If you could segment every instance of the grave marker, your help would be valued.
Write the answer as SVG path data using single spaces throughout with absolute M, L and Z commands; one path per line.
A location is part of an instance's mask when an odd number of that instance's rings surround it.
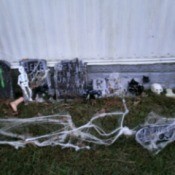
M 56 93 L 56 98 L 73 98 L 78 96 L 82 96 L 85 92 L 86 85 L 87 81 L 87 68 L 86 63 L 82 63 L 84 62 L 77 60 L 79 59 L 75 59 L 73 60 L 68 60 L 59 62 L 61 63 L 56 64 L 55 68 L 54 77 Z
M 0 61 L 0 99 L 14 98 L 13 97 L 13 90 L 12 85 L 11 70 L 10 65 L 7 61 L 1 60 Z
M 37 87 L 39 90 L 44 91 L 48 91 L 46 92 L 50 95 L 54 95 L 53 88 L 52 90 L 51 83 L 51 79 L 49 69 L 47 68 L 47 64 L 46 60 L 42 59 L 25 59 L 20 61 L 20 66 L 21 64 L 24 68 L 28 76 L 30 85 L 33 87 Z

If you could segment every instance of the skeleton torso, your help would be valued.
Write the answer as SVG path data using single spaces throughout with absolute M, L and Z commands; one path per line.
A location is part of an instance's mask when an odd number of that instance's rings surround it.
M 18 84 L 21 88 L 23 92 L 23 97 L 24 95 L 25 100 L 32 101 L 32 91 L 29 86 L 29 82 L 27 74 L 22 66 L 19 66 L 18 71 L 19 69 L 20 75 L 18 77 Z
M 26 73 L 22 73 L 24 74 L 20 74 L 18 77 L 18 85 L 21 86 L 25 86 L 23 87 L 29 86 L 29 84 L 28 77 Z

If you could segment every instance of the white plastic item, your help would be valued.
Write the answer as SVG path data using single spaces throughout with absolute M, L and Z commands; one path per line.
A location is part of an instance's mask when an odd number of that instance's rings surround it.
M 151 91 L 156 94 L 160 95 L 163 91 L 163 89 L 161 85 L 157 83 L 155 83 L 151 85 Z
M 19 66 L 18 69 L 20 73 L 20 75 L 18 77 L 18 84 L 21 88 L 23 92 L 25 100 L 32 101 L 33 101 L 32 98 L 32 91 L 30 87 L 29 86 L 29 82 L 27 74 L 25 71 L 24 67 L 23 66 Z
M 166 89 L 166 97 L 168 97 L 175 98 L 175 92 L 174 94 L 172 89 Z

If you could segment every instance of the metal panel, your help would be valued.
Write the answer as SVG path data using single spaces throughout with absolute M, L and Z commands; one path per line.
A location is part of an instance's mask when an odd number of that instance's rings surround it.
M 45 58 L 48 62 L 49 66 L 52 66 L 59 61 L 65 59 L 72 59 L 76 57 L 88 62 L 88 64 L 135 64 L 152 63 L 175 62 L 175 1 L 171 0 L 83 0 L 0 0 L 0 59 L 4 59 L 12 63 L 12 67 L 18 66 L 18 61 L 23 58 Z

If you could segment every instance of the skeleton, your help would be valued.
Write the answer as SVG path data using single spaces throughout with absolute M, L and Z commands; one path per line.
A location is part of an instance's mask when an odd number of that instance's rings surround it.
M 53 96 L 54 94 L 54 89 L 52 88 L 50 72 L 49 71 L 46 60 L 42 59 L 25 59 L 20 61 L 20 65 L 24 67 L 27 74 L 28 75 L 29 85 L 32 89 L 39 87 L 37 88 L 47 87 L 47 92 L 46 91 L 43 93 L 46 93 L 50 96 Z M 33 91 L 34 96 L 35 96 L 35 92 Z
M 28 77 L 25 71 L 23 66 L 19 66 L 18 71 L 19 69 L 20 75 L 18 77 L 18 84 L 21 88 L 23 92 L 24 96 L 25 99 L 29 101 L 33 101 L 32 98 L 32 91 L 30 87 L 29 86 L 29 82 Z
M 157 83 L 155 83 L 151 85 L 151 91 L 156 94 L 159 95 L 163 92 L 163 89 L 161 85 Z

